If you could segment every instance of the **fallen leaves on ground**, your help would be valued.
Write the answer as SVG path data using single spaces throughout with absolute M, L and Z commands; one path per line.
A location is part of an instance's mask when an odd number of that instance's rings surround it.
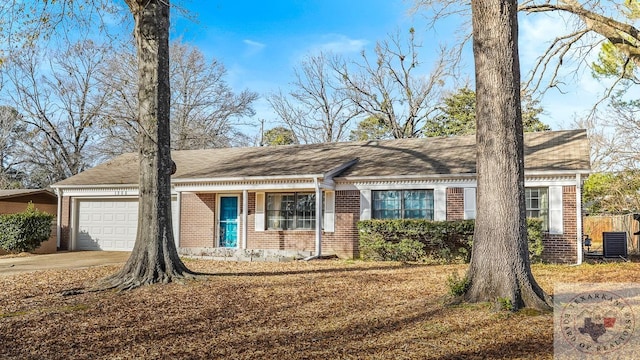
M 191 270 L 212 274 L 206 278 L 182 284 L 155 285 L 124 292 L 87 292 L 73 296 L 61 296 L 62 291 L 82 287 L 90 287 L 98 280 L 118 270 L 114 265 L 86 269 L 45 271 L 0 277 L 0 358 L 5 359 L 400 359 L 549 359 L 553 357 L 553 314 L 494 312 L 489 304 L 449 305 L 446 279 L 454 272 L 464 273 L 465 265 L 443 266 L 332 260 L 280 263 L 222 262 L 202 260 L 185 260 Z M 569 266 L 535 265 L 534 272 L 541 286 L 551 294 L 555 282 L 636 282 L 640 280 L 640 263 Z

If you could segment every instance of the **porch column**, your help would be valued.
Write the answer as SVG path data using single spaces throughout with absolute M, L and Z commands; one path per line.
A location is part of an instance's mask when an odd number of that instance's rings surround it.
M 242 236 L 241 249 L 247 249 L 247 245 L 248 219 L 248 190 L 244 189 L 246 190 L 243 190 L 243 198 L 242 209 L 243 207 L 242 216 Z
M 57 249 L 60 248 L 61 242 L 61 226 L 62 204 L 62 200 L 63 192 L 60 188 L 55 188 L 55 192 L 57 196 L 57 204 L 56 227 L 56 231 Z
M 581 179 L 581 175 L 576 173 L 576 217 L 577 249 L 577 265 L 582 264 L 583 260 L 583 253 L 582 240 L 583 236 L 582 227 L 582 216 Z
M 317 257 L 321 256 L 322 234 L 322 218 L 323 220 L 322 211 L 323 206 L 322 203 L 322 192 L 320 188 L 319 183 L 317 178 L 314 179 L 315 186 L 316 206 L 315 211 L 316 209 L 315 220 L 316 220 L 315 243 L 316 247 L 315 252 L 315 256 Z

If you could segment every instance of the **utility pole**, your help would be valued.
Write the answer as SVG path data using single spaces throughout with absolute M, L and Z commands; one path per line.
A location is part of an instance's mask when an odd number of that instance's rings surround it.
M 263 119 L 261 119 L 259 120 L 261 124 L 260 131 L 260 147 L 264 146 L 264 124 L 265 120 Z

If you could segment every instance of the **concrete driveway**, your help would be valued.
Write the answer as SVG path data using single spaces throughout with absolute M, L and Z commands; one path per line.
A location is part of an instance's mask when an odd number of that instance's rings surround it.
M 130 252 L 92 251 L 76 251 L 72 252 L 60 252 L 52 254 L 36 254 L 24 256 L 12 257 L 0 257 L 0 276 L 10 275 L 41 270 L 60 269 L 76 269 L 102 265 L 117 264 L 124 264 L 130 255 Z

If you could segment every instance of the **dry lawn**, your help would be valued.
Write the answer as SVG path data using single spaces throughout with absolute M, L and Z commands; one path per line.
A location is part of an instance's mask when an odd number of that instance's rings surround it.
M 330 260 L 283 263 L 244 263 L 185 260 L 191 269 L 214 275 L 184 285 L 176 284 L 151 286 L 124 293 L 110 292 L 86 293 L 73 296 L 61 296 L 64 290 L 92 285 L 96 280 L 118 270 L 112 266 L 75 270 L 48 271 L 0 277 L 0 359 L 549 359 L 553 357 L 553 314 L 494 312 L 488 304 L 448 305 L 446 278 L 454 272 L 464 273 L 464 265 L 438 266 Z M 640 282 L 640 263 L 618 263 L 575 267 L 536 265 L 534 271 L 539 283 L 549 292 L 553 292 L 553 282 Z

